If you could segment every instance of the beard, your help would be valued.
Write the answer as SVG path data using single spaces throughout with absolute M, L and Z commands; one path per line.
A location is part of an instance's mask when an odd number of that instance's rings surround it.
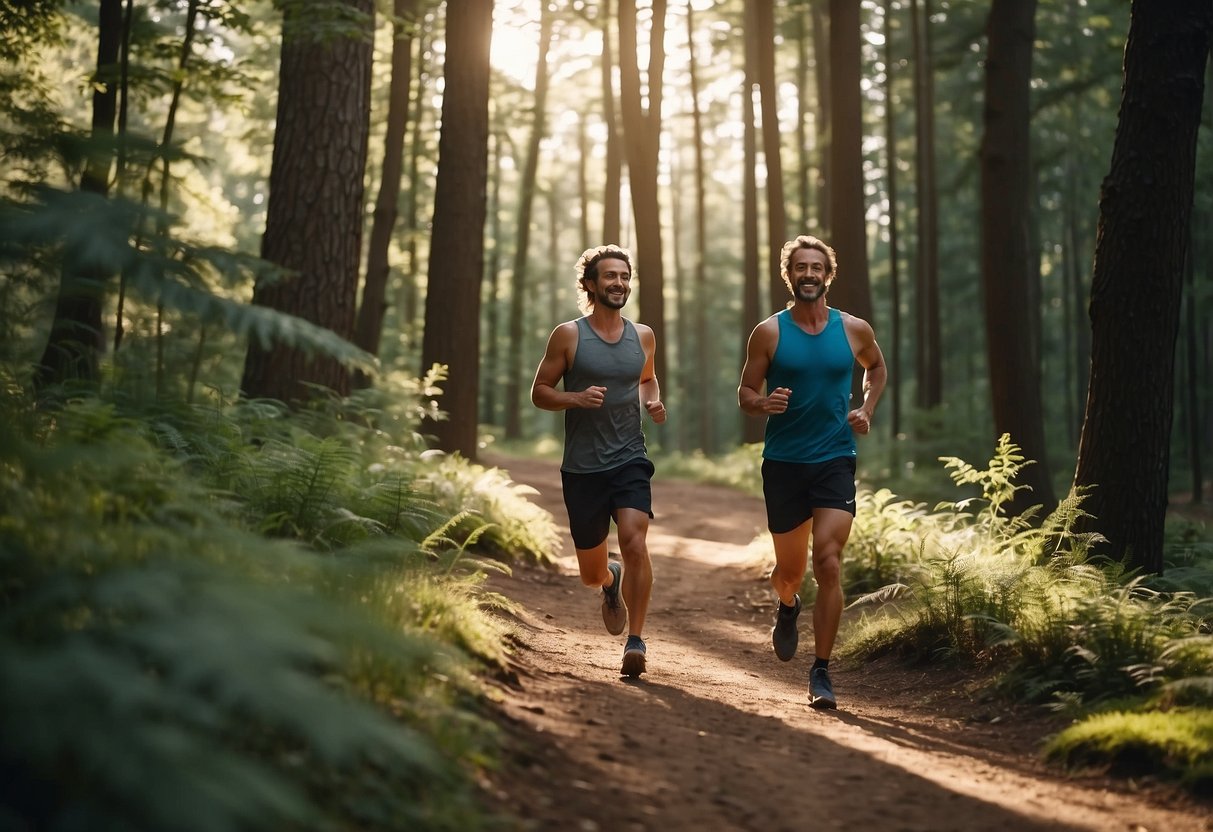
M 596 292 L 595 299 L 596 304 L 601 304 L 604 308 L 617 309 L 622 309 L 625 305 L 629 297 L 630 293 L 625 291 L 622 295 L 617 296 L 604 292 Z
M 824 282 L 816 283 L 805 281 L 797 283 L 795 287 L 795 298 L 800 301 L 807 302 L 815 302 L 823 297 L 826 293 L 827 287 Z

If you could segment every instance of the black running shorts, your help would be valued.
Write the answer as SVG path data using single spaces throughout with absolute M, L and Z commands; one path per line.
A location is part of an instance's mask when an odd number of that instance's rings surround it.
M 763 490 L 766 507 L 768 528 L 774 535 L 792 531 L 811 518 L 815 508 L 840 509 L 855 514 L 856 487 L 855 483 L 856 461 L 853 456 L 843 456 L 816 463 L 795 463 L 764 459 L 762 465 Z
M 604 541 L 608 535 L 611 521 L 619 508 L 630 508 L 643 511 L 653 518 L 650 482 L 655 469 L 647 458 L 638 458 L 615 468 L 600 472 L 586 473 L 561 472 L 564 499 L 569 519 L 570 532 L 577 549 L 592 549 Z

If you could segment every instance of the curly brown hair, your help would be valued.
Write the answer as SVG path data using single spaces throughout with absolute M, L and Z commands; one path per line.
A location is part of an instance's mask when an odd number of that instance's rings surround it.
M 630 255 L 626 249 L 614 244 L 608 244 L 590 248 L 584 251 L 578 259 L 575 268 L 576 285 L 579 293 L 578 298 L 578 306 L 585 315 L 594 309 L 593 292 L 585 286 L 585 280 L 597 280 L 597 264 L 606 257 L 625 261 L 634 279 L 635 272 Z

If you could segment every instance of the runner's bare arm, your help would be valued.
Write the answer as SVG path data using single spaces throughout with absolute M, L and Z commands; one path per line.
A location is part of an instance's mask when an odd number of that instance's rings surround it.
M 786 411 L 791 390 L 786 388 L 776 388 L 764 396 L 762 392 L 765 386 L 765 380 L 778 339 L 778 321 L 772 316 L 757 325 L 748 340 L 746 361 L 743 368 L 738 393 L 738 404 L 745 413 L 756 416 L 780 413 Z
M 545 353 L 537 369 L 531 392 L 532 403 L 541 409 L 552 411 L 560 411 L 572 408 L 597 408 L 602 406 L 606 388 L 593 385 L 582 391 L 561 391 L 557 386 L 570 366 L 576 351 L 577 341 L 577 326 L 575 322 L 565 322 L 555 328 L 549 338 Z

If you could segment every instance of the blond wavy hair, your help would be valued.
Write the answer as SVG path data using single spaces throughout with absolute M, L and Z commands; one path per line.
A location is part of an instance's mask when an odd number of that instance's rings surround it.
M 788 290 L 795 296 L 795 292 L 788 271 L 788 266 L 792 253 L 800 249 L 815 249 L 823 253 L 827 259 L 827 285 L 836 277 L 837 263 L 835 250 L 829 245 L 820 239 L 810 235 L 800 235 L 785 243 L 781 250 L 780 263 L 780 274 Z

